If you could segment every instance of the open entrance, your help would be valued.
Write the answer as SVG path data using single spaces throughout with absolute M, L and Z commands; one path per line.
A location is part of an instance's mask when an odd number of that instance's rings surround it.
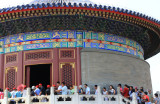
M 31 65 L 30 68 L 30 87 L 34 85 L 34 86 L 40 84 L 38 83 L 43 83 L 41 84 L 45 87 L 48 85 L 50 85 L 50 73 L 51 69 L 50 71 L 51 65 L 52 64 L 41 64 L 37 65 Z

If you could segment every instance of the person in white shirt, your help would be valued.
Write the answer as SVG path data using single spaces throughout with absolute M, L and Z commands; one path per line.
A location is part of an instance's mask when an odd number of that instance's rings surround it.
M 22 92 L 22 97 L 26 97 L 27 95 L 27 88 L 25 84 L 24 89 Z
M 12 92 L 11 90 L 11 98 L 16 98 L 17 89 L 15 88 L 14 87 Z M 13 100 L 12 99 L 10 103 L 13 104 L 17 103 Z
M 13 88 L 13 91 L 11 93 L 11 98 L 15 98 L 16 92 L 17 92 L 16 88 Z
M 22 97 L 24 97 L 24 99 L 27 95 L 27 87 L 28 86 L 24 85 L 24 90 L 22 92 Z M 25 101 L 23 98 L 22 100 L 23 104 Z
M 88 95 L 90 95 L 90 89 L 87 84 L 84 84 L 84 86 L 86 90 L 85 94 Z
M 58 90 L 61 90 L 62 88 L 62 86 L 61 86 L 59 81 L 57 82 Z M 59 95 L 63 94 L 62 93 L 62 91 L 56 93 Z
M 108 95 L 108 92 L 104 86 L 103 91 L 103 95 Z M 107 101 L 108 101 L 108 97 L 105 97 L 104 100 Z
M 99 94 L 98 93 L 98 85 L 95 85 L 95 95 Z
M 62 89 L 58 90 L 55 91 L 58 92 L 62 91 L 62 95 L 67 95 L 68 90 L 66 84 L 65 86 L 65 82 L 62 82 Z

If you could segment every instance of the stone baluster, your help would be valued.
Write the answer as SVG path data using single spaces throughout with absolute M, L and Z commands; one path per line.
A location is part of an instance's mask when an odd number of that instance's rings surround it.
M 117 99 L 117 103 L 120 104 L 122 103 L 121 98 L 120 87 L 117 87 L 117 97 L 118 95 Z
M 54 87 L 51 87 L 50 90 L 50 99 L 49 100 L 50 104 L 55 104 L 55 100 L 54 91 Z
M 4 93 L 4 99 L 3 104 L 8 104 L 8 90 L 5 90 Z
M 64 102 L 65 102 L 67 97 L 66 96 L 66 95 L 63 96 Z
M 88 96 L 87 96 L 86 97 L 88 102 L 90 97 Z
M 25 99 L 26 104 L 31 104 L 31 89 L 29 88 L 27 88 L 27 92 L 26 101 Z
M 136 93 L 132 93 L 132 104 L 137 104 L 137 100 Z
M 74 86 L 75 94 L 78 93 L 78 89 L 77 86 Z
M 98 85 L 97 92 L 98 90 L 97 98 L 96 99 L 98 104 L 103 104 L 103 100 L 101 91 L 101 87 L 99 86 Z
M 74 86 L 75 93 L 74 94 L 73 98 L 72 99 L 74 104 L 79 104 L 79 97 L 78 92 L 77 88 L 78 90 L 77 86 Z

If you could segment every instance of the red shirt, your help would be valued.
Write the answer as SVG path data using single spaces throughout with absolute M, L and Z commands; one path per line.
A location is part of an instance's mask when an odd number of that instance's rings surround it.
M 148 95 L 144 95 L 143 99 L 146 100 L 147 99 L 146 103 L 147 102 L 149 102 L 149 96 Z
M 128 99 L 129 95 L 129 89 L 128 88 L 124 88 L 123 94 L 125 98 L 126 96 Z
M 4 97 L 4 93 L 2 92 L 0 92 L 0 99 L 3 99 Z

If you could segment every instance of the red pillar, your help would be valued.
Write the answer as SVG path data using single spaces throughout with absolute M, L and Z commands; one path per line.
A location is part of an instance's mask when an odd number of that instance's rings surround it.
M 21 84 L 23 84 L 23 51 L 19 51 L 21 52 L 18 52 L 18 64 L 17 67 L 18 65 L 17 76 L 17 86 Z M 25 70 L 25 69 L 24 68 L 24 70 Z
M 30 66 L 27 66 L 25 70 L 24 70 L 26 73 L 25 77 L 26 75 L 26 86 L 29 87 L 30 87 Z
M 59 82 L 59 49 L 58 48 L 54 48 L 53 51 L 54 56 L 53 54 L 54 58 L 53 56 L 53 73 L 52 71 L 53 75 L 53 83 L 51 84 L 56 84 L 57 82 L 58 80 Z
M 81 52 L 80 52 L 82 48 L 79 48 L 78 46 L 77 51 L 76 55 L 77 53 L 77 59 L 76 57 L 77 61 L 76 59 L 77 63 L 77 68 L 76 66 L 77 70 L 77 74 L 76 72 L 77 76 L 77 84 L 78 86 L 82 84 L 81 81 Z
M 4 54 L 0 54 L 0 88 L 3 88 L 4 78 L 2 77 L 4 77 L 3 73 L 4 75 Z

